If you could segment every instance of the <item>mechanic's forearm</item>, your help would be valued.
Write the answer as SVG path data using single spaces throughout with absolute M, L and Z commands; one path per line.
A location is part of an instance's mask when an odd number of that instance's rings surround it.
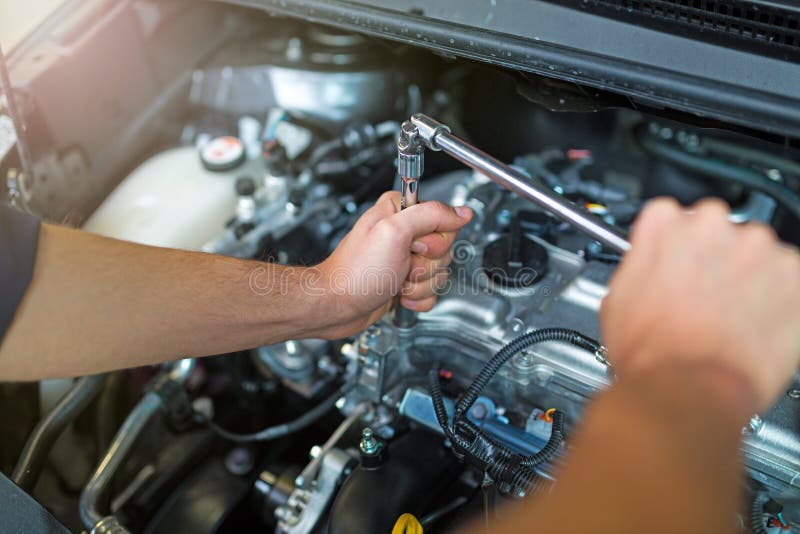
M 49 225 L 42 225 L 33 279 L 0 348 L 0 380 L 32 380 L 48 377 L 72 376 L 152 363 L 188 356 L 198 356 L 230 352 L 311 333 L 307 327 L 324 308 L 323 298 L 301 285 L 299 273 L 304 270 L 207 254 L 148 247 Z
M 645 376 L 626 377 L 595 401 L 575 437 L 574 445 L 551 495 L 534 497 L 508 518 L 508 523 L 497 528 L 498 532 L 618 532 L 732 532 L 740 497 L 742 472 L 739 455 L 740 431 L 743 423 L 754 409 L 754 398 L 746 383 L 726 369 L 707 365 L 702 368 L 671 366 L 668 361 L 662 369 L 649 371 Z

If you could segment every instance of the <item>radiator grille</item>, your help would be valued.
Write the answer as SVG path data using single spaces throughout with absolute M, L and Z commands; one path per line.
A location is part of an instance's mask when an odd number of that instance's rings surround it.
M 721 45 L 744 47 L 788 59 L 797 57 L 800 52 L 800 13 L 797 9 L 783 8 L 773 5 L 731 0 L 579 0 L 582 8 L 590 12 L 613 18 L 646 25 L 655 29 L 680 33 L 704 41 L 716 41 Z

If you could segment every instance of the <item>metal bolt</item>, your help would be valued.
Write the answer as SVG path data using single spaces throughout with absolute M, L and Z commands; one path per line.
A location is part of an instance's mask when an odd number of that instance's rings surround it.
M 611 365 L 608 359 L 608 351 L 606 347 L 600 346 L 598 350 L 595 353 L 595 359 L 600 363 L 607 366 Z
M 213 401 L 208 397 L 199 397 L 192 401 L 192 407 L 193 411 L 204 419 L 209 420 L 213 418 L 214 414 L 214 408 Z
M 499 226 L 504 227 L 508 226 L 510 224 L 512 216 L 510 210 L 504 209 L 497 214 L 496 218 L 496 222 Z
M 602 244 L 596 241 L 591 241 L 586 247 L 587 252 L 588 252 L 593 255 L 596 255 L 601 253 L 603 248 Z
M 224 464 L 226 468 L 232 475 L 243 476 L 249 473 L 255 465 L 255 459 L 251 451 L 243 447 L 236 447 L 226 456 Z
M 763 420 L 758 414 L 754 414 L 751 418 L 749 422 L 749 426 L 752 434 L 757 434 L 763 425 Z
M 476 403 L 470 410 L 470 414 L 477 419 L 482 420 L 486 418 L 489 412 L 487 406 L 482 403 Z
M 790 399 L 795 400 L 800 400 L 800 389 L 796 388 L 794 388 L 787 391 L 787 395 Z
M 532 370 L 534 363 L 534 357 L 532 353 L 526 350 L 520 353 L 514 360 L 513 363 L 514 367 L 518 370 L 526 373 Z
M 359 449 L 363 454 L 371 456 L 377 454 L 380 447 L 380 444 L 374 437 L 372 429 L 367 427 L 362 430 L 362 438 L 359 445 Z
M 773 168 L 766 171 L 766 174 L 769 179 L 773 181 L 778 183 L 782 183 L 783 181 L 783 177 L 781 171 Z

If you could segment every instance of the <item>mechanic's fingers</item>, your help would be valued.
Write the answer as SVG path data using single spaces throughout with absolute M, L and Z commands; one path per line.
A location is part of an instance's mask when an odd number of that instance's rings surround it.
M 410 244 L 414 240 L 436 232 L 455 232 L 469 222 L 472 216 L 472 209 L 463 206 L 454 208 L 438 201 L 427 201 L 410 207 L 376 224 L 375 228 L 381 225 L 387 225 Z
M 433 308 L 438 298 L 434 295 L 420 300 L 415 300 L 403 297 L 402 297 L 400 301 L 402 306 L 403 306 L 414 311 L 423 312 L 429 311 Z
M 413 300 L 421 300 L 440 293 L 446 286 L 448 282 L 449 274 L 446 270 L 441 270 L 430 278 L 417 282 L 413 282 L 406 280 L 403 285 L 400 293 L 401 297 Z
M 684 210 L 685 213 L 689 215 L 701 215 L 704 217 L 709 217 L 713 219 L 726 218 L 730 211 L 727 203 L 721 199 L 716 197 L 704 197 L 699 200 Z
M 659 197 L 648 202 L 642 210 L 634 222 L 630 236 L 630 241 L 640 252 L 651 248 L 658 245 L 658 239 L 668 227 L 681 219 L 685 212 L 679 203 L 671 197 Z
M 446 271 L 452 260 L 452 255 L 447 254 L 438 258 L 430 259 L 424 256 L 412 255 L 411 260 L 411 265 L 407 279 L 412 282 L 419 282 L 430 278 L 440 271 Z
M 379 221 L 387 218 L 400 211 L 401 194 L 396 191 L 387 191 L 382 194 L 371 208 L 368 209 L 359 219 L 358 224 L 363 226 L 368 229 L 372 228 Z
M 608 283 L 609 293 L 601 302 L 600 317 L 605 336 L 611 336 L 618 325 L 608 325 L 608 318 L 620 316 L 620 309 L 624 309 L 641 296 L 641 288 L 648 286 L 639 282 L 644 278 L 652 275 L 652 269 L 658 266 L 665 236 L 670 228 L 682 223 L 685 217 L 685 213 L 681 205 L 672 198 L 665 197 L 652 200 L 645 206 L 634 223 L 630 238 L 632 250 L 625 255 Z
M 620 273 L 634 272 L 647 270 L 652 262 L 658 261 L 659 253 L 663 246 L 662 240 L 668 228 L 682 221 L 685 215 L 681 206 L 675 199 L 667 197 L 650 200 L 634 222 L 630 238 L 632 249 L 623 259 L 616 273 L 614 278 L 618 278 Z
M 690 230 L 694 243 L 700 244 L 704 252 L 712 255 L 720 253 L 729 245 L 733 244 L 735 236 L 735 226 L 729 220 L 730 211 L 727 203 L 717 198 L 704 198 L 694 204 L 685 212 L 691 216 L 688 220 L 691 226 Z
M 459 232 L 453 231 L 451 232 L 436 232 L 416 239 L 412 244 L 411 250 L 417 254 L 430 258 L 437 258 L 446 255 L 450 255 L 450 250 Z

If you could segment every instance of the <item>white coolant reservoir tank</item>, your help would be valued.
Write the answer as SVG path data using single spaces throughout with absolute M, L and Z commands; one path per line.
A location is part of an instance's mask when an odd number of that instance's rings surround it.
M 125 178 L 84 224 L 85 230 L 103 235 L 150 245 L 193 250 L 200 250 L 203 244 L 220 235 L 225 230 L 225 225 L 233 216 L 237 199 L 235 188 L 236 177 L 245 172 L 252 172 L 256 169 L 246 169 L 252 162 L 241 165 L 243 158 L 235 165 L 219 165 L 212 171 L 202 164 L 197 149 L 193 145 L 167 150 L 146 161 Z

